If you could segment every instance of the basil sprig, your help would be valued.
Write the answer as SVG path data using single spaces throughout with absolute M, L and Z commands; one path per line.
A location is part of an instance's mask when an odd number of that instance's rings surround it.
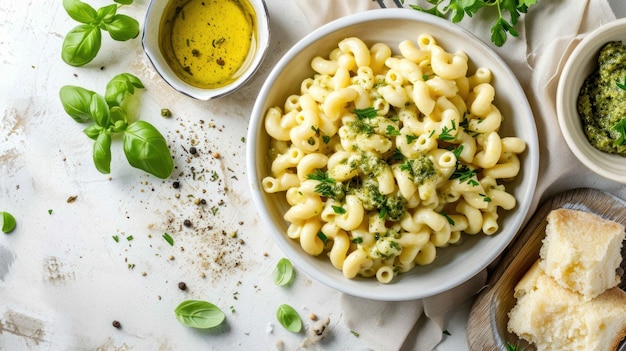
M 60 98 L 64 109 L 77 123 L 95 122 L 84 129 L 84 133 L 90 138 L 94 140 L 93 153 L 93 160 L 96 168 L 100 173 L 110 174 L 112 135 L 123 133 L 123 150 L 130 165 L 163 179 L 169 177 L 173 169 L 173 161 L 166 141 L 162 134 L 150 123 L 143 121 L 130 122 L 125 107 L 125 100 L 129 95 L 133 95 L 136 88 L 144 88 L 142 82 L 136 77 L 128 73 L 123 73 L 116 76 L 107 84 L 105 96 L 78 86 L 63 86 L 60 90 Z
M 224 313 L 215 305 L 206 301 L 196 300 L 186 300 L 179 304 L 175 309 L 176 319 L 184 325 L 193 328 L 206 329 L 215 327 L 221 324 L 225 319 Z
M 138 21 L 129 16 L 117 13 L 118 5 L 127 5 L 132 4 L 133 0 L 113 0 L 118 4 L 113 4 L 102 7 L 97 10 L 88 4 L 78 0 L 63 0 L 63 6 L 70 17 L 81 24 L 78 25 L 69 31 L 64 38 L 62 46 L 62 57 L 63 61 L 72 66 L 82 66 L 92 61 L 96 56 L 101 48 L 102 38 L 102 30 L 106 31 L 110 34 L 111 38 L 117 41 L 126 41 L 137 37 L 139 33 L 139 25 Z

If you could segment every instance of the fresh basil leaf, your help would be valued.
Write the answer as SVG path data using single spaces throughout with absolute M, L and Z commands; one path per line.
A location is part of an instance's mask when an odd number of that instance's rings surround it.
M 107 84 L 105 94 L 105 98 L 110 107 L 117 106 L 121 106 L 123 102 L 125 97 L 129 94 L 134 94 L 134 88 L 144 88 L 143 83 L 135 76 L 131 74 L 127 73 L 123 73 L 117 75 L 110 80 Z
M 88 4 L 78 0 L 63 0 L 63 6 L 70 17 L 75 20 L 81 23 L 87 24 L 91 24 L 97 22 L 97 11 L 93 7 Z
M 112 5 L 105 6 L 97 10 L 97 16 L 96 14 L 97 20 L 101 23 L 107 23 L 111 21 L 114 17 L 116 13 L 118 6 L 115 4 L 110 4 Z
M 173 169 L 173 161 L 165 139 L 156 128 L 147 122 L 139 120 L 131 124 L 125 129 L 123 140 L 123 148 L 127 159 L 131 166 L 141 169 L 157 177 L 164 179 L 170 175 Z
M 63 61 L 72 66 L 82 66 L 92 61 L 97 54 L 101 46 L 101 31 L 99 27 L 87 24 L 82 24 L 72 29 L 65 37 L 62 46 L 62 57 Z
M 2 232 L 6 234 L 10 233 L 11 232 L 15 229 L 16 225 L 16 221 L 13 215 L 8 212 L 1 212 L 2 218 Z
M 111 152 L 111 137 L 110 133 L 105 131 L 99 134 L 94 144 L 93 149 L 93 158 L 96 169 L 100 172 L 104 174 L 110 174 Z
M 93 140 L 97 140 L 98 137 L 103 130 L 103 128 L 95 124 L 91 124 L 91 125 L 84 129 L 83 131 L 89 138 Z
M 90 109 L 91 99 L 94 94 L 94 92 L 78 86 L 63 86 L 60 90 L 59 95 L 64 109 L 76 122 L 83 123 L 92 119 Z
M 114 106 L 110 108 L 110 116 L 111 122 L 114 126 L 116 132 L 122 131 L 126 128 L 127 124 L 127 114 L 125 110 L 121 107 L 119 106 Z M 124 124 L 122 125 L 118 123 L 120 122 L 124 122 Z M 124 128 L 119 128 L 122 127 Z
M 286 258 L 281 258 L 278 262 L 275 268 L 274 273 L 274 281 L 276 285 L 280 286 L 284 286 L 289 284 L 294 280 L 295 272 L 292 263 Z
M 216 306 L 206 301 L 196 300 L 186 300 L 179 304 L 174 310 L 176 317 L 176 319 L 184 325 L 190 327 L 202 329 L 206 329 L 215 327 L 219 325 L 224 321 L 225 317 L 224 313 Z
M 96 93 L 92 95 L 90 106 L 90 113 L 94 121 L 98 125 L 104 128 L 108 128 L 110 124 L 110 114 L 109 107 L 104 97 Z
M 126 41 L 137 37 L 139 33 L 139 25 L 138 21 L 131 17 L 126 15 L 120 14 L 116 14 L 109 21 L 104 23 L 104 29 L 107 30 L 113 39 L 119 41 Z
M 302 323 L 301 319 L 299 315 L 294 308 L 286 304 L 281 304 L 278 308 L 276 315 L 277 319 L 282 326 L 289 331 L 296 333 L 300 332 L 302 328 Z

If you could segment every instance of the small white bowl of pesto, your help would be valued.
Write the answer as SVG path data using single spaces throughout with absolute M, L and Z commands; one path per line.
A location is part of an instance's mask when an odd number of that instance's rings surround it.
M 603 25 L 583 38 L 572 52 L 563 69 L 557 90 L 557 113 L 560 127 L 567 144 L 578 159 L 591 170 L 604 177 L 620 183 L 626 183 L 626 19 L 619 19 Z
M 259 67 L 266 53 L 270 38 L 268 10 L 263 0 L 151 0 L 146 13 L 142 42 L 146 55 L 162 78 L 175 90 L 198 100 L 211 100 L 231 93 L 247 82 Z

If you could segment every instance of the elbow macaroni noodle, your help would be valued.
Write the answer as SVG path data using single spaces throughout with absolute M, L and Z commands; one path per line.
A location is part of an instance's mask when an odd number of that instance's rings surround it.
M 469 58 L 463 51 L 447 52 L 431 35 L 421 34 L 416 41 L 405 40 L 400 43 L 397 55 L 385 43 L 374 43 L 370 48 L 358 37 L 345 38 L 326 58 L 319 56 L 310 61 L 314 76 L 302 81 L 299 94 L 288 96 L 283 106 L 269 108 L 265 117 L 265 130 L 271 138 L 271 175 L 262 180 L 262 188 L 269 193 L 284 193 L 290 208 L 283 216 L 290 223 L 287 235 L 300 243 L 304 252 L 316 256 L 325 253 L 334 267 L 342 271 L 345 277 L 375 277 L 380 283 L 390 283 L 396 275 L 433 262 L 439 249 L 462 242 L 462 236 L 482 233 L 492 235 L 499 230 L 498 209 L 513 210 L 517 199 L 502 185 L 517 176 L 521 168 L 519 155 L 525 151 L 526 143 L 518 137 L 500 135 L 499 130 L 503 117 L 494 103 L 496 92 L 491 82 L 492 74 L 488 67 L 480 67 L 473 73 L 469 72 Z

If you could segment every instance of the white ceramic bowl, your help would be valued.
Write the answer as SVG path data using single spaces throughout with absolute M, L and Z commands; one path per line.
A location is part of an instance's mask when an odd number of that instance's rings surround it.
M 536 128 L 531 110 L 525 95 L 514 75 L 501 59 L 481 41 L 471 34 L 457 26 L 437 17 L 406 9 L 384 9 L 364 12 L 339 19 L 312 32 L 300 41 L 284 55 L 270 74 L 260 92 L 252 112 L 247 139 L 247 163 L 248 175 L 254 201 L 263 220 L 268 226 L 268 230 L 284 253 L 300 270 L 322 283 L 350 295 L 377 300 L 395 301 L 415 299 L 433 295 L 450 289 L 468 280 L 482 270 L 500 254 L 511 241 L 520 228 L 529 210 L 536 183 L 538 171 L 538 145 Z M 289 239 L 286 235 L 288 225 L 282 217 L 289 207 L 283 194 L 267 194 L 262 189 L 261 180 L 269 174 L 269 163 L 267 154 L 269 147 L 269 138 L 264 128 L 264 114 L 270 106 L 282 106 L 287 96 L 299 92 L 300 82 L 313 74 L 309 63 L 316 54 L 326 56 L 343 38 L 357 35 L 370 46 L 375 42 L 384 42 L 394 48 L 404 39 L 416 40 L 420 33 L 430 33 L 448 51 L 464 50 L 476 65 L 487 66 L 492 70 L 497 94 L 496 103 L 505 118 L 500 130 L 503 135 L 516 135 L 525 140 L 528 147 L 521 157 L 522 169 L 515 181 L 506 185 L 518 200 L 517 208 L 507 213 L 501 212 L 500 222 L 501 230 L 493 236 L 477 235 L 464 237 L 462 244 L 438 250 L 438 255 L 433 264 L 414 268 L 411 272 L 399 274 L 390 284 L 381 284 L 374 278 L 362 278 L 348 279 L 332 266 L 327 257 L 312 257 L 302 251 L 299 242 Z
M 604 177 L 620 183 L 626 183 L 626 158 L 618 155 L 606 153 L 598 150 L 590 144 L 583 130 L 582 122 L 577 110 L 577 101 L 579 93 L 584 81 L 597 67 L 598 54 L 602 46 L 610 41 L 622 41 L 626 43 L 626 18 L 610 22 L 600 27 L 584 37 L 572 52 L 564 66 L 558 85 L 556 102 L 558 119 L 561 131 L 570 149 L 581 162 L 591 170 Z
M 234 91 L 246 83 L 258 69 L 267 51 L 270 39 L 269 15 L 264 0 L 248 0 L 255 12 L 256 18 L 256 35 L 253 39 L 252 47 L 245 68 L 234 81 L 222 87 L 210 89 L 196 87 L 185 82 L 177 76 L 167 63 L 159 47 L 159 29 L 162 16 L 170 0 L 151 0 L 147 9 L 142 37 L 142 44 L 146 54 L 156 70 L 169 85 L 176 90 L 195 99 L 206 100 L 218 98 Z

